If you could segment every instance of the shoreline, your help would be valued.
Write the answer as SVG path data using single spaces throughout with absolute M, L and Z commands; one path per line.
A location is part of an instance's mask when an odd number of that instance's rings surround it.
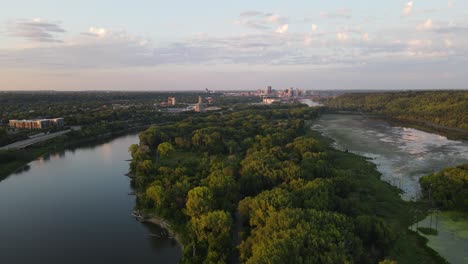
M 169 221 L 156 215 L 152 215 L 147 218 L 144 218 L 140 221 L 144 223 L 149 223 L 160 227 L 167 230 L 172 237 L 182 249 L 182 253 L 184 250 L 184 245 L 181 241 L 181 239 L 180 235 L 171 228 Z
M 402 126 L 406 127 L 420 130 L 429 133 L 437 134 L 446 137 L 451 140 L 468 140 L 468 131 L 460 128 L 454 127 L 449 127 L 437 124 L 427 121 L 408 120 L 383 114 L 375 114 L 370 112 L 356 111 L 350 111 L 326 109 L 325 110 L 324 114 L 330 114 L 353 115 L 360 115 L 368 117 L 373 118 L 384 120 L 395 126 Z
M 64 135 L 59 136 L 48 141 L 41 142 L 26 149 L 20 149 L 31 154 L 31 158 L 12 168 L 8 168 L 8 164 L 5 164 L 5 168 L 0 167 L 0 181 L 1 181 L 7 178 L 11 175 L 21 171 L 22 170 L 27 167 L 29 163 L 45 155 L 50 154 L 54 152 L 84 147 L 96 141 L 107 140 L 111 140 L 118 137 L 123 135 L 141 131 L 146 127 L 151 125 L 137 125 L 139 126 L 132 127 L 125 129 L 117 131 L 100 134 L 87 138 L 83 138 L 71 141 L 72 142 L 60 142 L 53 146 L 45 144 L 55 141 L 53 140 L 60 140 Z M 13 151 L 19 151 L 18 149 Z
M 415 205 L 420 204 L 424 207 L 422 199 L 418 199 L 409 201 L 404 200 L 401 195 L 403 190 L 397 187 L 392 185 L 388 182 L 382 179 L 382 173 L 378 169 L 376 164 L 371 161 L 372 159 L 354 152 L 341 150 L 333 146 L 336 141 L 332 138 L 326 135 L 319 131 L 315 130 L 310 126 L 309 127 L 310 131 L 319 135 L 323 138 L 327 145 L 333 149 L 346 153 L 360 157 L 367 161 L 371 163 L 374 169 L 378 174 L 378 180 L 388 185 L 389 188 L 398 190 L 399 194 L 399 199 L 406 203 Z M 414 235 L 416 239 L 433 258 L 440 263 L 448 263 L 446 259 L 437 251 L 429 245 L 429 240 L 419 231 L 414 231 L 410 228 L 417 223 L 424 220 L 430 214 L 426 211 L 422 210 L 422 214 L 418 215 L 417 219 L 414 219 L 408 223 L 407 222 L 408 226 L 405 225 L 407 234 Z M 358 113 L 353 113 L 352 115 L 360 114 Z M 308 124 L 311 125 L 312 121 Z

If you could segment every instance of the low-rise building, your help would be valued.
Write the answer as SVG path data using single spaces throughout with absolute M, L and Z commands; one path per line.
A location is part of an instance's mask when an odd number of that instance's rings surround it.
M 42 129 L 51 127 L 55 126 L 56 127 L 63 127 L 64 125 L 64 119 L 62 118 L 54 118 L 52 119 L 44 119 L 22 120 L 9 120 L 9 125 L 11 128 L 30 129 Z
M 169 106 L 173 106 L 176 105 L 176 98 L 174 97 L 168 97 L 167 103 Z

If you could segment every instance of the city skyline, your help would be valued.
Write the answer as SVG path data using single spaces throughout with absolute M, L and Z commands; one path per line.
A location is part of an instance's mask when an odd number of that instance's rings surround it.
M 304 1 L 285 2 L 281 1 L 237 1 L 233 3 L 214 1 L 185 2 L 181 1 L 66 1 L 5 1 L 0 12 L 0 90 L 166 90 L 254 90 L 271 85 L 275 88 L 292 87 L 307 89 L 464 89 L 468 64 L 468 2 L 452 0 L 376 1 L 330 1 L 323 3 Z

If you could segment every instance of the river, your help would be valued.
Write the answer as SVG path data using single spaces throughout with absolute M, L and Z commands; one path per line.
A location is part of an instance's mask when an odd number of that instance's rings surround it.
M 305 104 L 306 104 L 310 107 L 314 107 L 321 106 L 323 105 L 318 102 L 314 101 L 311 99 L 299 99 L 299 102 Z
M 128 170 L 128 160 L 130 156 L 127 150 L 130 145 L 139 141 L 137 135 L 127 135 L 107 142 L 44 156 L 30 163 L 28 170 L 11 175 L 0 183 L 0 263 L 10 264 L 35 263 L 176 263 L 182 254 L 181 249 L 173 239 L 165 239 L 149 236 L 153 233 L 158 234 L 162 231 L 158 227 L 138 222 L 131 215 L 136 197 L 131 195 L 130 178 L 123 176 Z
M 402 198 L 406 200 L 413 200 L 420 196 L 419 177 L 438 171 L 446 167 L 459 165 L 468 162 L 468 142 L 451 140 L 446 137 L 421 131 L 416 129 L 392 125 L 384 120 L 358 115 L 327 114 L 322 116 L 313 123 L 312 129 L 319 131 L 326 136 L 334 140 L 334 147 L 371 158 L 371 162 L 375 163 L 384 180 L 402 190 Z M 429 240 L 429 246 L 434 249 L 451 263 L 467 263 L 468 259 L 468 219 L 466 215 L 447 212 L 439 215 L 438 236 L 426 236 Z M 429 226 L 429 216 L 418 225 L 420 226 Z

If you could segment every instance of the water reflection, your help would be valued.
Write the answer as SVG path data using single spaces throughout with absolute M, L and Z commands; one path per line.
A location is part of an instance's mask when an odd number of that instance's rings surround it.
M 17 170 L 12 174 L 17 175 L 21 174 L 30 170 L 30 166 L 31 165 L 27 164 Z
M 177 263 L 182 251 L 173 239 L 153 237 L 149 235 L 158 231 L 157 227 L 143 224 L 135 220 L 131 215 L 136 197 L 127 194 L 131 191 L 129 178 L 124 176 L 128 169 L 128 160 L 130 156 L 127 150 L 129 145 L 139 141 L 135 134 L 100 143 L 90 144 L 85 148 L 77 148 L 48 155 L 30 163 L 25 169 L 14 176 L 11 175 L 0 183 L 0 263 L 159 263 Z
M 318 102 L 314 101 L 310 99 L 299 99 L 299 102 L 305 104 L 306 104 L 310 107 L 314 107 L 321 106 L 323 105 Z
M 417 129 L 393 126 L 385 121 L 358 115 L 324 115 L 315 122 L 312 128 L 335 140 L 334 145 L 340 149 L 347 149 L 352 152 L 371 158 L 373 163 L 377 164 L 377 168 L 382 174 L 382 179 L 403 190 L 402 198 L 407 200 L 417 198 L 420 194 L 419 178 L 424 175 L 438 171 L 448 166 L 454 166 L 468 162 L 468 143 L 464 141 L 449 140 L 446 137 L 421 131 Z

